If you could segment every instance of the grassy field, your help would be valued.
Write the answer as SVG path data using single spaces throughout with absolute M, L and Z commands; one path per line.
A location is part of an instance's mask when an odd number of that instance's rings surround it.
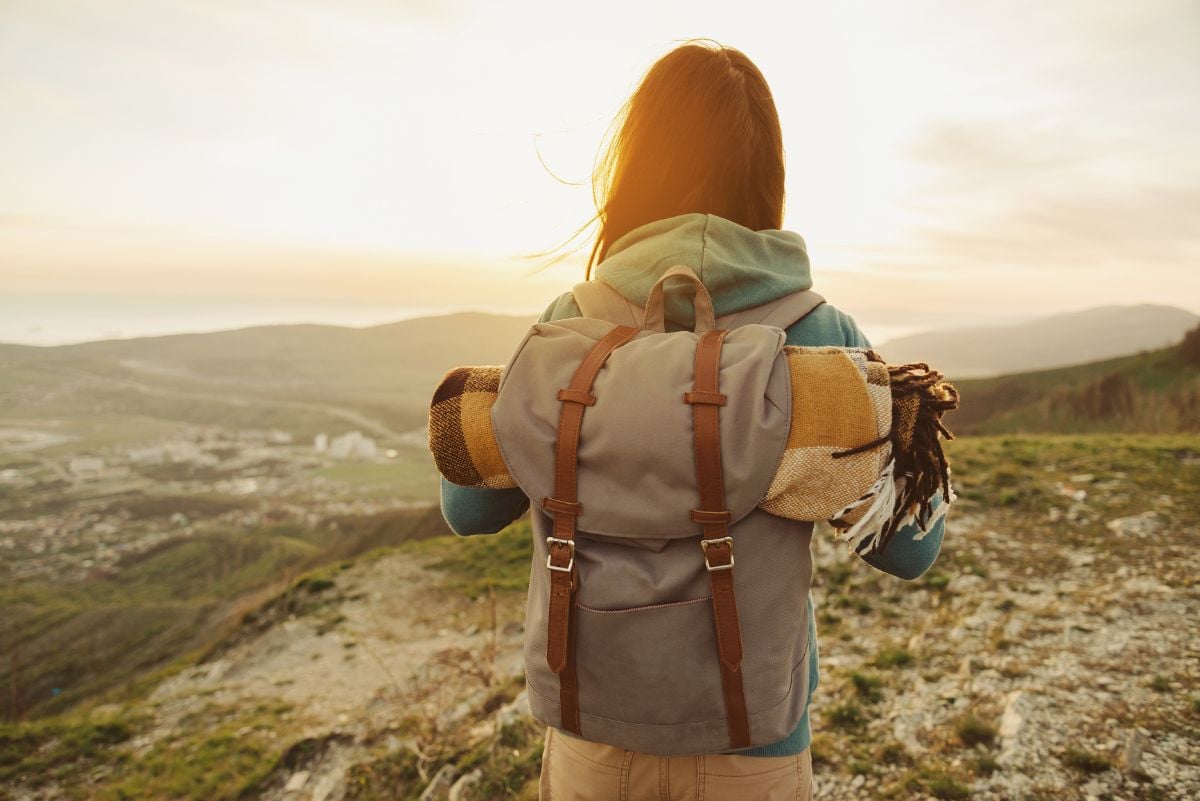
M 409 447 L 402 447 L 397 450 L 397 458 L 386 463 L 340 462 L 316 471 L 315 475 L 349 485 L 359 494 L 369 497 L 416 501 L 436 501 L 439 493 L 439 480 L 429 450 Z
M 1094 434 L 1090 435 L 1017 435 L 961 438 L 950 443 L 947 449 L 963 511 L 984 513 L 1037 530 L 1053 530 L 1060 536 L 1118 548 L 1118 538 L 1111 537 L 1104 525 L 1111 519 L 1159 509 L 1185 530 L 1200 526 L 1200 434 Z M 1068 522 L 1068 515 L 1080 491 L 1086 493 L 1089 510 L 1087 517 Z

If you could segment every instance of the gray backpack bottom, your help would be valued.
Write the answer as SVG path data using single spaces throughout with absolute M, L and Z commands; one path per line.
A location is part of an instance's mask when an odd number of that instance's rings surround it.
M 709 582 L 701 552 L 693 538 L 638 542 L 643 548 L 579 532 L 575 558 L 579 577 L 575 627 L 581 733 L 584 738 L 657 755 L 719 753 L 730 749 L 715 638 Z M 793 733 L 808 703 L 808 592 L 812 568 L 809 547 L 813 524 L 794 522 L 756 509 L 729 529 L 736 543 L 735 582 L 743 643 L 744 688 L 754 746 L 776 742 Z M 543 723 L 561 728 L 558 677 L 546 663 L 547 544 L 552 525 L 547 514 L 532 512 L 535 548 L 526 617 L 525 661 L 532 713 Z

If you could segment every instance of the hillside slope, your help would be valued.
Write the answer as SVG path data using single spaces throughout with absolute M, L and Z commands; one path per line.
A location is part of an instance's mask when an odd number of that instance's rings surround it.
M 203 652 L 222 639 L 246 611 L 289 584 L 299 573 L 380 548 L 449 533 L 437 508 L 333 517 L 310 529 L 289 523 L 242 531 L 221 525 L 189 535 L 171 536 L 145 552 L 128 554 L 113 575 L 99 574 L 79 583 L 30 581 L 13 582 L 0 589 L 4 659 L 0 660 L 0 719 L 61 712 L 82 701 L 136 681 L 188 653 Z
M 955 381 L 962 395 L 961 408 L 947 416 L 948 426 L 958 434 L 1031 432 L 1131 432 L 1160 433 L 1200 431 L 1200 364 L 1186 359 L 1179 345 L 1151 352 L 1063 368 L 981 379 Z

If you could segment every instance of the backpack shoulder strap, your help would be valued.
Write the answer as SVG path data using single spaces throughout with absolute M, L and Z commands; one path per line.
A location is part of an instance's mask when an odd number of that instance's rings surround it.
M 806 316 L 818 307 L 826 302 L 822 296 L 811 290 L 804 290 L 782 296 L 766 303 L 718 317 L 717 328 L 729 328 L 752 323 L 770 325 L 785 329 Z
M 572 289 L 572 293 L 583 317 L 605 320 L 621 325 L 627 325 L 640 329 L 644 327 L 645 312 L 643 308 L 632 303 L 613 287 L 600 279 L 595 279 L 576 284 Z

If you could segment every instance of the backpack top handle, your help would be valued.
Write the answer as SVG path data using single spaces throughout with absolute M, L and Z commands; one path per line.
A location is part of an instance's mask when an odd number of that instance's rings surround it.
M 710 294 L 699 277 L 690 267 L 681 264 L 672 267 L 663 273 L 651 290 L 646 302 L 643 329 L 665 332 L 665 316 L 664 285 L 667 280 L 676 276 L 683 277 L 694 284 L 693 304 L 695 312 L 695 333 L 703 333 L 716 328 L 716 322 L 712 300 Z

